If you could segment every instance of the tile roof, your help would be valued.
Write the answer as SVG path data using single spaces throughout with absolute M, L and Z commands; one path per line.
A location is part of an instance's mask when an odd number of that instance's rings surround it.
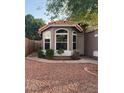
M 60 20 L 58 21 L 54 21 L 50 22 L 44 26 L 40 28 L 38 32 L 40 33 L 49 28 L 49 27 L 56 26 L 64 26 L 62 25 L 66 26 L 69 26 L 74 27 L 80 31 L 81 33 L 83 30 L 79 24 L 71 21 L 66 21 Z

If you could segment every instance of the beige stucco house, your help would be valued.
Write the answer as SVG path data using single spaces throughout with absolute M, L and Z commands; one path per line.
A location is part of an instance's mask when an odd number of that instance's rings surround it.
M 72 23 L 74 22 L 64 21 L 53 21 L 55 22 L 51 22 L 44 26 L 39 29 L 38 33 L 41 34 L 42 34 L 43 46 L 42 45 L 44 52 L 47 49 L 53 49 L 54 51 L 54 55 L 56 56 L 60 56 L 58 53 L 57 54 L 57 50 L 62 49 L 64 49 L 64 53 L 61 56 L 66 56 L 71 56 L 73 51 L 75 50 L 79 51 L 80 55 L 84 55 L 84 32 L 80 25 L 78 24 Z

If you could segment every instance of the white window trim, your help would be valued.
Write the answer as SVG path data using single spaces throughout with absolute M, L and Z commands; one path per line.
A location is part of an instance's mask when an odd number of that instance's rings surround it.
M 54 48 L 56 51 L 56 35 L 67 35 L 67 50 L 64 51 L 69 51 L 69 30 L 65 28 L 60 28 L 56 30 L 55 29 L 55 39 Z M 68 32 L 66 33 L 56 33 L 58 30 L 64 30 Z M 63 43 L 64 43 L 64 42 L 63 41 Z

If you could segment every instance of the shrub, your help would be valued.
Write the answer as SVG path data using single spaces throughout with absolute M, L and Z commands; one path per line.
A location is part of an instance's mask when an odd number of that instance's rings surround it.
M 39 49 L 38 52 L 38 58 L 42 58 L 45 57 L 44 52 L 42 49 Z
M 54 50 L 52 49 L 47 49 L 46 52 L 46 58 L 51 59 L 53 58 L 54 54 Z
M 56 52 L 59 54 L 65 53 L 64 52 L 64 50 L 62 49 L 60 49 Z
M 41 47 L 38 48 L 41 50 L 43 50 L 43 48 Z
M 77 60 L 81 58 L 80 57 L 79 52 L 75 51 L 74 51 L 71 57 L 73 60 Z

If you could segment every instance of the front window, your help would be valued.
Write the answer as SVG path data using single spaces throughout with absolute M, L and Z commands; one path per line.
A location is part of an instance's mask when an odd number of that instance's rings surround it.
M 73 50 L 77 48 L 76 47 L 77 36 L 76 32 L 73 32 Z
M 45 39 L 45 49 L 50 49 L 50 39 Z
M 62 49 L 67 50 L 67 31 L 63 30 L 58 30 L 56 33 L 56 50 Z
M 57 41 L 58 42 L 67 42 L 67 35 L 56 35 Z

